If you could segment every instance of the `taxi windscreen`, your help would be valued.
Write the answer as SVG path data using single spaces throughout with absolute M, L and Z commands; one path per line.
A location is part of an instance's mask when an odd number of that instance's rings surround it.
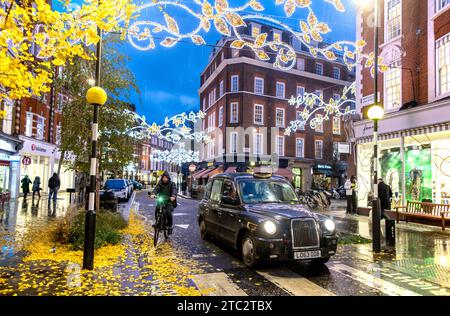
M 267 203 L 298 203 L 298 198 L 291 186 L 287 183 L 279 181 L 263 180 L 258 180 L 254 179 L 252 180 L 245 180 L 239 181 L 239 186 L 244 203 L 250 204 Z

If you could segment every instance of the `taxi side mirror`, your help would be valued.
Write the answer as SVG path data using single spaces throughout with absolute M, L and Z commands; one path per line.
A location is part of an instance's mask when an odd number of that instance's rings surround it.
M 240 202 L 238 198 L 233 198 L 229 196 L 225 195 L 222 195 L 221 199 L 221 203 L 224 204 L 228 205 L 237 206 L 241 203 Z

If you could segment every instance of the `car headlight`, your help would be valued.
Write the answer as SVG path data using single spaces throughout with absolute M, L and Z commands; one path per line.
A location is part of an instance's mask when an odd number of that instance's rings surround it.
M 267 233 L 271 235 L 275 234 L 276 232 L 276 226 L 274 222 L 270 221 L 266 221 L 264 224 L 264 228 Z
M 335 224 L 332 220 L 328 219 L 326 221 L 325 219 L 324 225 L 326 229 L 330 232 L 334 232 L 335 228 Z

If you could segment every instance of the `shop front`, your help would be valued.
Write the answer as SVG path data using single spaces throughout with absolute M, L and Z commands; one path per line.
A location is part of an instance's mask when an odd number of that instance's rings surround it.
M 0 137 L 0 193 L 9 193 L 11 198 L 17 198 L 19 194 L 20 182 L 20 157 L 17 152 L 17 149 L 21 146 L 22 142 L 18 139 L 14 137 L 7 135 L 1 134 Z
M 331 188 L 337 188 L 342 185 L 343 180 L 342 180 L 345 174 L 346 170 L 346 166 L 339 164 L 341 165 L 320 164 L 316 164 L 313 169 L 313 189 L 320 189 L 331 190 Z

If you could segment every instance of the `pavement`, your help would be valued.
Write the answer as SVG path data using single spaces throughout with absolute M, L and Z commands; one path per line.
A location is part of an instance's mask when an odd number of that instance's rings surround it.
M 255 270 L 246 268 L 241 261 L 238 253 L 217 241 L 208 242 L 201 240 L 196 217 L 198 201 L 179 196 L 179 205 L 174 212 L 174 235 L 166 242 L 172 258 L 181 258 L 195 262 L 196 270 L 189 278 L 192 286 L 210 295 L 239 296 L 293 295 L 306 296 L 391 296 L 450 295 L 450 235 L 435 228 L 417 224 L 401 224 L 396 226 L 397 240 L 395 250 L 374 255 L 371 250 L 371 244 L 339 245 L 337 254 L 321 269 L 312 269 L 306 264 L 265 263 Z M 8 209 L 0 213 L 0 228 L 10 232 L 14 238 L 20 238 L 26 231 L 63 215 L 67 207 L 68 196 L 60 195 L 56 208 L 48 207 L 45 198 L 37 208 L 30 200 L 25 203 L 20 199 L 12 203 Z M 342 202 L 338 201 L 333 203 L 331 210 L 320 211 L 335 219 L 338 232 L 346 232 L 370 238 L 369 224 L 367 217 L 346 215 Z M 149 224 L 153 223 L 154 201 L 149 199 L 146 191 L 138 192 L 129 203 L 121 206 L 123 212 L 128 213 L 132 204 L 140 217 Z M 0 257 L 0 266 L 14 263 L 7 253 L 3 253 Z

